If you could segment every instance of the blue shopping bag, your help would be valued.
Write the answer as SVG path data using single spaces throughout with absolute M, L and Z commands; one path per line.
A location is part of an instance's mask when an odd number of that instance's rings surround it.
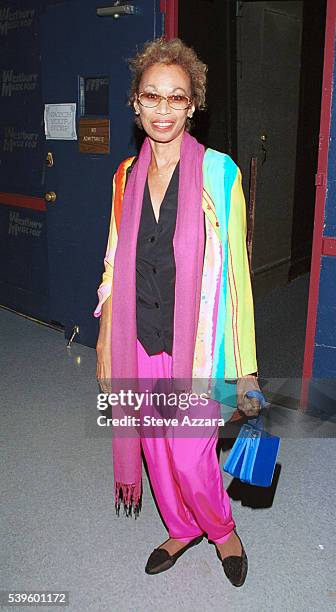
M 272 483 L 275 466 L 280 444 L 280 438 L 266 432 L 264 429 L 262 414 L 255 419 L 249 419 L 248 423 L 243 425 L 226 461 L 224 467 L 225 471 L 244 482 L 257 486 L 269 487 Z M 254 390 L 246 393 L 246 397 L 258 397 L 262 409 L 266 406 L 266 401 L 261 391 Z

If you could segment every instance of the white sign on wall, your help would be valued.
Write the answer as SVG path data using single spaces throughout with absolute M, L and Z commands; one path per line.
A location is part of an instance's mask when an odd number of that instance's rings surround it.
M 77 140 L 76 125 L 76 103 L 63 103 L 59 104 L 45 104 L 44 119 L 46 139 L 71 140 Z

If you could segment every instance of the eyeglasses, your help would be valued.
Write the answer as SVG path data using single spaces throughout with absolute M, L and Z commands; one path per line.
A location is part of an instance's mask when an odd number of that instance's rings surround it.
M 167 96 L 163 96 L 156 93 L 142 92 L 136 96 L 141 105 L 147 108 L 152 108 L 156 107 L 160 104 L 163 99 L 166 100 L 169 106 L 170 107 L 176 110 L 184 110 L 190 107 L 191 103 L 191 99 L 187 96 L 179 94 L 174 94 Z

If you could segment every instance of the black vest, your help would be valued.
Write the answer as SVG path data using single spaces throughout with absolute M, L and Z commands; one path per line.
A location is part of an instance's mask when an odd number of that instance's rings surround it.
M 175 169 L 161 205 L 158 224 L 156 221 L 151 201 L 147 178 L 145 187 L 137 241 L 136 262 L 136 299 L 137 337 L 149 355 L 164 352 L 172 354 L 176 273 L 173 246 L 173 238 L 175 231 L 177 211 L 179 176 L 179 162 Z

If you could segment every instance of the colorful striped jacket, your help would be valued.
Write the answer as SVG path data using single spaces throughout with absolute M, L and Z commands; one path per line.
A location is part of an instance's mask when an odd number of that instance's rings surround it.
M 257 371 L 253 300 L 246 244 L 246 208 L 241 179 L 241 172 L 230 156 L 208 148 L 204 154 L 203 169 L 203 190 L 202 205 L 205 215 L 205 227 L 206 233 L 204 263 L 202 278 L 201 299 L 193 366 L 193 378 L 212 380 L 232 380 Z M 95 318 L 101 315 L 101 306 L 111 293 L 113 274 L 113 265 L 120 225 L 123 197 L 126 181 L 127 170 L 135 158 L 131 157 L 122 162 L 113 178 L 113 188 L 112 209 L 108 241 L 104 262 L 105 270 L 98 291 L 99 302 L 94 312 Z M 220 401 L 215 392 L 211 396 Z

